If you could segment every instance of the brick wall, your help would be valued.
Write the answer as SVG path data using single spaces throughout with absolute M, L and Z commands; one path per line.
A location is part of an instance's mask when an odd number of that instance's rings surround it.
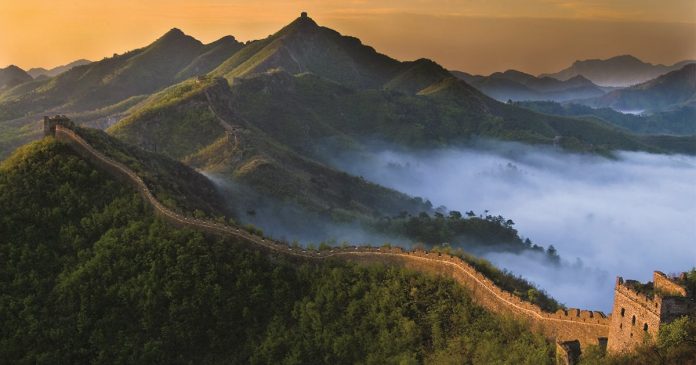
M 156 214 L 178 226 L 195 228 L 210 234 L 239 238 L 268 250 L 306 259 L 326 259 L 335 258 L 362 263 L 375 263 L 399 265 L 422 273 L 447 276 L 451 278 L 469 290 L 474 301 L 483 307 L 495 313 L 511 315 L 527 322 L 532 330 L 542 333 L 548 338 L 558 341 L 570 341 L 577 340 L 582 348 L 603 343 L 610 334 L 610 319 L 601 312 L 575 309 L 553 313 L 544 312 L 541 308 L 497 287 L 493 282 L 460 258 L 448 255 L 423 251 L 406 251 L 400 248 L 384 248 L 362 247 L 337 248 L 323 251 L 310 251 L 302 249 L 294 249 L 284 244 L 250 234 L 243 230 L 213 222 L 183 216 L 166 208 L 155 198 L 141 179 L 124 165 L 107 157 L 95 150 L 72 130 L 57 125 L 55 135 L 57 139 L 68 143 L 81 155 L 118 178 L 128 182 L 136 188 L 147 202 L 151 204 Z

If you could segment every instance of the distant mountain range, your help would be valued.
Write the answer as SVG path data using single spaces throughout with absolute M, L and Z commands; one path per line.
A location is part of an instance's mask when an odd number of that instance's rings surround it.
M 28 81 L 0 93 L 0 118 L 4 131 L 0 138 L 0 149 L 3 153 L 38 134 L 38 121 L 43 114 L 67 113 L 80 123 L 106 128 L 121 120 L 115 130 L 143 147 L 169 151 L 170 158 L 185 159 L 201 153 L 222 137 L 221 132 L 194 126 L 215 119 L 210 113 L 208 100 L 203 100 L 200 87 L 194 87 L 197 76 L 208 75 L 199 81 L 200 85 L 220 84 L 210 78 L 224 78 L 231 88 L 216 87 L 213 94 L 228 101 L 217 107 L 248 131 L 255 130 L 265 134 L 257 139 L 266 141 L 261 150 L 270 151 L 269 146 L 289 148 L 303 158 L 317 159 L 319 142 L 333 139 L 355 147 L 362 138 L 380 138 L 408 146 L 430 146 L 482 137 L 548 144 L 560 143 L 562 147 L 586 151 L 608 151 L 614 149 L 659 150 L 670 147 L 646 144 L 644 140 L 604 124 L 591 121 L 546 115 L 496 101 L 471 86 L 469 82 L 483 89 L 485 85 L 499 83 L 511 85 L 541 99 L 564 100 L 573 97 L 593 97 L 603 90 L 582 76 L 562 81 L 511 71 L 482 77 L 450 72 L 429 59 L 401 62 L 376 51 L 359 40 L 318 25 L 310 17 L 300 17 L 268 38 L 242 44 L 229 35 L 207 45 L 174 28 L 146 47 L 73 68 L 50 79 Z M 154 119 L 155 110 L 168 110 Z
M 569 67 L 556 73 L 542 74 L 538 77 L 550 77 L 562 80 L 567 80 L 577 76 L 581 75 L 596 84 L 601 86 L 618 87 L 625 87 L 634 85 L 645 82 L 672 71 L 680 69 L 687 64 L 696 62 L 696 60 L 687 60 L 676 63 L 670 66 L 660 64 L 656 65 L 644 62 L 633 56 L 627 55 L 622 55 L 603 60 L 595 59 L 576 61 Z
M 16 118 L 29 113 L 42 112 L 55 109 L 72 112 L 90 110 L 114 104 L 135 96 L 152 93 L 172 84 L 197 74 L 204 74 L 212 70 L 220 60 L 225 59 L 241 48 L 242 44 L 230 37 L 226 37 L 207 45 L 185 34 L 180 29 L 172 29 L 149 46 L 99 61 L 76 67 L 53 78 L 26 83 L 8 93 L 0 94 L 0 120 Z
M 8 66 L 8 67 L 0 69 L 0 91 L 11 88 L 18 85 L 32 80 L 32 77 L 19 67 L 12 65 Z
M 79 66 L 85 65 L 91 63 L 91 61 L 84 59 L 80 59 L 64 65 L 55 67 L 50 69 L 40 68 L 32 68 L 27 71 L 28 74 L 35 79 L 41 77 L 48 77 L 48 78 L 56 76 L 73 68 Z
M 501 101 L 527 101 L 544 100 L 561 102 L 574 99 L 596 97 L 604 94 L 603 89 L 581 75 L 563 81 L 550 77 L 538 77 L 515 70 L 510 70 L 503 72 L 497 72 L 487 76 L 473 75 L 459 71 L 452 71 L 453 75 L 465 81 L 487 95 Z
M 646 144 L 643 140 L 601 122 L 544 115 L 493 100 L 429 59 L 401 62 L 379 53 L 357 40 L 316 24 L 312 19 L 301 17 L 268 38 L 249 43 L 210 72 L 207 77 L 190 79 L 167 88 L 139 102 L 126 112 L 127 116 L 106 131 L 126 142 L 174 158 L 200 170 L 213 173 L 228 183 L 249 187 L 259 195 L 296 205 L 315 213 L 346 220 L 415 210 L 422 202 L 408 200 L 334 169 L 329 158 L 342 150 L 363 150 L 365 141 L 377 139 L 409 147 L 439 146 L 484 137 L 552 145 L 556 141 L 565 148 L 587 151 L 605 151 L 616 148 L 627 149 L 659 150 L 664 147 Z M 550 91 L 592 84 L 578 78 L 567 82 L 542 80 L 537 83 L 526 80 L 531 86 Z M 253 194 L 246 193 L 238 201 L 252 209 L 258 203 L 245 201 Z
M 522 101 L 514 104 L 542 113 L 587 119 L 608 123 L 634 133 L 645 134 L 674 135 L 696 135 L 696 105 L 685 105 L 665 111 L 635 115 L 619 112 L 607 107 L 596 108 L 574 103 L 559 103 L 547 101 Z M 691 150 L 696 151 L 696 143 Z
M 359 39 L 342 35 L 332 29 L 318 26 L 310 17 L 301 17 L 268 38 L 251 43 L 224 62 L 212 72 L 212 76 L 222 76 L 230 80 L 235 78 L 276 69 L 282 69 L 291 74 L 297 74 L 310 72 L 323 78 L 354 88 L 374 88 L 395 89 L 411 93 L 415 93 L 443 79 L 451 77 L 448 71 L 432 61 L 423 59 L 411 62 L 400 62 L 377 52 L 371 47 L 363 45 Z
M 673 71 L 649 81 L 630 87 L 613 91 L 603 96 L 585 102 L 585 104 L 598 107 L 610 107 L 616 110 L 631 111 L 644 111 L 673 109 L 686 104 L 696 105 L 696 64 L 688 64 L 680 69 Z

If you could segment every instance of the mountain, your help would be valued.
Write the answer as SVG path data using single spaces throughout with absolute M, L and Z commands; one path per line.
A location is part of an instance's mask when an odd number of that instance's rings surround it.
M 428 211 L 433 208 L 421 200 L 409 198 L 333 169 L 331 157 L 343 152 L 363 150 L 366 142 L 374 139 L 408 147 L 421 148 L 459 143 L 472 138 L 486 137 L 551 144 L 560 139 L 560 145 L 570 149 L 601 151 L 614 148 L 657 150 L 637 138 L 601 122 L 550 116 L 493 101 L 462 81 L 451 77 L 422 90 L 416 96 L 390 90 L 363 90 L 350 88 L 308 73 L 294 75 L 276 70 L 235 80 L 231 87 L 224 78 L 190 80 L 164 90 L 137 105 L 127 117 L 108 129 L 109 133 L 127 142 L 177 159 L 199 170 L 216 176 L 222 185 L 242 186 L 251 190 L 238 194 L 235 204 L 240 212 L 254 211 L 261 216 L 260 205 L 253 196 L 260 196 L 338 221 L 368 221 L 404 212 Z
M 696 105 L 692 106 L 686 105 L 671 110 L 654 113 L 645 113 L 637 115 L 622 113 L 606 107 L 600 108 L 593 108 L 582 104 L 568 103 L 563 104 L 545 101 L 529 101 L 525 102 L 516 102 L 515 105 L 527 108 L 540 113 L 602 121 L 624 129 L 630 132 L 641 134 L 680 135 L 696 135 Z
M 581 75 L 598 85 L 603 86 L 614 86 L 623 87 L 635 85 L 658 77 L 669 72 L 680 69 L 685 65 L 696 62 L 692 60 L 681 61 L 670 66 L 661 65 L 661 64 L 656 65 L 644 62 L 633 56 L 627 55 L 622 55 L 603 60 L 597 59 L 582 60 L 574 62 L 570 67 L 556 73 L 539 75 L 542 77 L 546 76 L 562 80 L 566 80 Z
M 4 258 L 0 270 L 0 330 L 2 342 L 0 357 L 11 363 L 365 363 L 466 361 L 472 357 L 483 363 L 552 363 L 554 345 L 511 317 L 496 315 L 475 304 L 471 293 L 453 280 L 377 263 L 363 265 L 333 260 L 314 260 L 269 252 L 234 237 L 215 238 L 191 229 L 173 226 L 156 216 L 135 190 L 65 145 L 49 138 L 21 148 L 0 165 L 0 255 Z M 177 176 L 187 168 L 170 160 L 149 176 Z M 116 147 L 124 161 L 151 166 L 153 155 L 131 156 L 132 149 Z M 206 179 L 189 169 L 177 182 L 185 185 Z M 102 135 L 100 148 L 112 148 L 113 138 Z M 187 201 L 193 191 L 179 191 L 181 201 Z
M 359 39 L 342 35 L 331 29 L 320 26 L 307 16 L 301 16 L 284 28 L 265 39 L 252 42 L 213 71 L 212 75 L 225 77 L 231 81 L 235 78 L 263 72 L 274 69 L 282 69 L 291 74 L 296 74 L 310 72 L 323 78 L 354 88 L 388 88 L 402 90 L 413 93 L 451 75 L 435 62 L 425 59 L 412 62 L 400 62 L 377 52 L 371 47 L 363 45 Z
M 578 76 L 562 81 L 549 77 L 538 77 L 515 70 L 509 70 L 504 72 L 497 72 L 488 76 L 472 75 L 459 71 L 451 71 L 453 75 L 465 81 L 487 95 L 499 101 L 516 101 L 539 100 L 562 101 L 574 99 L 595 97 L 605 94 L 601 88 L 582 76 Z
M 50 69 L 40 68 L 31 68 L 26 72 L 30 75 L 35 79 L 44 76 L 49 77 L 54 77 L 75 67 L 85 65 L 91 63 L 91 61 L 84 59 L 79 59 L 68 64 L 60 66 L 55 67 Z
M 0 91 L 11 88 L 18 85 L 32 80 L 31 76 L 19 67 L 12 65 L 5 68 L 0 69 Z
M 610 107 L 617 110 L 624 111 L 666 110 L 676 108 L 686 104 L 696 105 L 696 64 L 688 64 L 680 69 L 666 74 L 649 81 L 627 88 L 613 91 L 601 97 L 582 102 L 593 106 L 602 107 Z
M 149 46 L 99 61 L 75 67 L 52 78 L 41 76 L 34 80 L 0 92 L 0 127 L 3 131 L 0 135 L 0 157 L 7 155 L 16 147 L 38 137 L 41 130 L 41 119 L 43 115 L 68 114 L 82 123 L 105 128 L 111 125 L 124 115 L 128 109 L 151 94 L 187 78 L 207 73 L 243 46 L 232 37 L 228 36 L 209 44 L 205 45 L 175 28 L 165 34 Z
M 224 79 L 197 80 L 177 85 L 160 92 L 144 102 L 127 118 L 107 130 L 120 139 L 183 161 L 196 168 L 222 177 L 229 182 L 250 186 L 260 195 L 300 206 L 311 212 L 372 218 L 406 211 L 415 213 L 432 209 L 419 199 L 415 199 L 349 175 L 312 160 L 293 150 L 302 151 L 302 144 L 310 141 L 299 136 L 309 133 L 314 136 L 312 142 L 328 136 L 349 142 L 350 138 L 320 121 L 306 129 L 309 124 L 300 122 L 307 113 L 299 112 L 296 118 L 286 118 L 281 122 L 255 119 L 251 122 L 240 107 L 253 102 L 232 92 Z M 267 90 L 275 88 L 272 95 L 288 90 L 275 83 L 293 83 L 292 76 L 284 76 L 289 79 L 276 78 L 262 86 Z M 237 82 L 238 87 L 256 88 L 252 81 Z M 260 111 L 251 105 L 255 113 Z
M 197 57 L 186 67 L 177 74 L 176 78 L 180 80 L 199 75 L 204 75 L 211 71 L 238 51 L 243 48 L 243 44 L 239 42 L 232 36 L 225 36 L 218 40 L 207 45 L 201 50 L 201 54 Z
M 213 63 L 222 57 L 227 57 L 241 47 L 234 39 L 228 38 L 206 45 L 174 28 L 161 37 L 149 46 L 85 65 L 75 67 L 53 78 L 45 80 L 38 80 L 21 88 L 16 88 L 0 95 L 0 120 L 13 119 L 29 113 L 43 113 L 57 109 L 64 112 L 74 112 L 91 110 L 115 104 L 134 96 L 152 93 L 197 73 L 205 74 L 217 65 Z

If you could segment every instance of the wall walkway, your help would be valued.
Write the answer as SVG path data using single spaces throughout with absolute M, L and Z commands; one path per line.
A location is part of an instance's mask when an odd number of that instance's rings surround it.
M 252 234 L 242 229 L 206 220 L 184 216 L 167 208 L 156 199 L 142 179 L 125 165 L 109 158 L 95 149 L 72 130 L 57 124 L 55 132 L 55 138 L 70 144 L 77 153 L 108 171 L 116 177 L 133 185 L 144 199 L 151 205 L 157 215 L 180 227 L 187 227 L 199 230 L 215 235 L 239 239 L 270 251 L 305 259 L 316 260 L 339 259 L 362 263 L 378 263 L 399 265 L 416 271 L 447 276 L 469 289 L 475 302 L 492 312 L 510 315 L 528 322 L 532 330 L 542 333 L 548 338 L 560 341 L 578 340 L 583 348 L 589 345 L 599 344 L 600 339 L 606 341 L 609 331 L 610 318 L 600 312 L 575 309 L 553 313 L 544 312 L 541 308 L 499 288 L 493 282 L 460 258 L 448 255 L 423 251 L 406 251 L 400 248 L 350 247 L 316 251 L 290 247 L 286 244 Z

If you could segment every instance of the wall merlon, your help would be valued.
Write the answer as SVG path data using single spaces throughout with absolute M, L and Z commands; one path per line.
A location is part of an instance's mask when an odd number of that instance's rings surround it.
M 686 288 L 681 285 L 671 278 L 666 275 L 660 271 L 654 271 L 653 276 L 653 281 L 655 290 L 666 295 L 670 295 L 677 296 L 686 297 L 687 293 Z
M 129 180 L 154 209 L 155 213 L 165 218 L 174 225 L 194 228 L 215 234 L 241 238 L 243 242 L 256 244 L 274 252 L 315 260 L 333 257 L 359 262 L 379 262 L 398 265 L 422 272 L 448 276 L 469 290 L 473 300 L 483 307 L 493 312 L 510 314 L 531 324 L 531 329 L 542 333 L 549 338 L 567 340 L 577 340 L 582 348 L 598 343 L 599 338 L 609 337 L 609 324 L 612 318 L 601 313 L 576 309 L 560 310 L 555 313 L 544 312 L 540 307 L 498 287 L 495 283 L 461 258 L 440 252 L 430 252 L 420 249 L 411 251 L 398 247 L 374 247 L 360 246 L 337 247 L 322 251 L 312 251 L 300 248 L 294 248 L 263 237 L 255 236 L 243 230 L 188 217 L 184 217 L 166 207 L 159 202 L 140 178 L 126 166 L 103 155 L 70 129 L 56 128 L 62 138 L 87 158 L 109 171 Z M 623 279 L 618 276 L 616 292 L 626 292 L 627 297 L 634 297 L 627 288 L 622 287 Z

